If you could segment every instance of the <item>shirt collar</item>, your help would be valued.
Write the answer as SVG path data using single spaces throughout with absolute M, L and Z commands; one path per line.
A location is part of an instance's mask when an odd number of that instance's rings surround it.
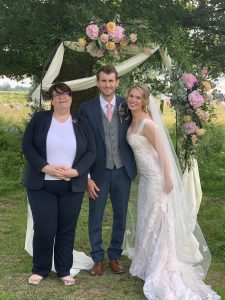
M 108 103 L 109 102 L 105 100 L 102 96 L 103 95 L 100 95 L 100 99 L 101 107 L 104 108 L 105 108 Z M 111 103 L 113 110 L 116 104 L 116 97 L 115 94 L 113 98 L 110 102 Z

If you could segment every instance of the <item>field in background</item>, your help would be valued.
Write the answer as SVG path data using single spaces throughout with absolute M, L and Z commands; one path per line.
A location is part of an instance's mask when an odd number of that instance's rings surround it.
M 0 92 L 0 241 L 0 299 L 9 300 L 22 299 L 26 300 L 31 299 L 49 300 L 59 299 L 72 300 L 107 299 L 140 300 L 145 298 L 142 291 L 143 282 L 135 277 L 131 277 L 128 273 L 116 276 L 109 271 L 107 258 L 105 262 L 105 275 L 99 278 L 92 278 L 87 271 L 82 271 L 79 275 L 79 281 L 75 287 L 65 288 L 53 273 L 38 287 L 28 286 L 27 279 L 31 270 L 31 258 L 24 250 L 24 246 L 26 223 L 26 195 L 21 185 L 21 180 L 24 162 L 20 150 L 21 138 L 24 125 L 28 117 L 30 108 L 26 102 L 27 93 L 21 92 L 16 93 L 12 92 L 8 93 Z M 199 166 L 203 192 L 203 198 L 199 214 L 199 222 L 213 256 L 213 260 L 206 280 L 225 300 L 225 259 L 224 255 L 225 247 L 225 142 L 225 106 L 215 104 L 218 117 L 215 123 L 219 125 L 208 131 L 204 141 L 199 150 Z M 87 227 L 88 201 L 85 197 L 78 224 L 76 237 L 75 248 L 89 253 L 89 247 Z M 108 247 L 111 230 L 112 219 L 110 202 L 108 203 L 104 219 L 103 233 L 104 247 Z M 164 118 L 171 131 L 175 120 L 175 113 L 165 104 Z M 137 196 L 137 181 L 132 186 L 131 200 Z M 130 262 L 126 257 L 122 257 L 122 263 L 128 271 Z

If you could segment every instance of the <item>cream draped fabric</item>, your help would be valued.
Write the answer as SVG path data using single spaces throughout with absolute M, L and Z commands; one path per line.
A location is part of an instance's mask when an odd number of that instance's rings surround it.
M 65 41 L 60 44 L 50 65 L 42 81 L 42 89 L 47 91 L 55 79 L 58 75 L 60 71 L 63 60 L 64 52 L 65 49 L 64 46 L 76 51 L 82 51 L 81 47 L 79 48 L 76 43 Z M 131 71 L 135 68 L 141 64 L 150 57 L 153 53 L 159 49 L 159 46 L 155 46 L 150 52 L 149 54 L 145 53 L 140 53 L 120 63 L 115 66 L 118 72 L 119 76 L 121 76 Z M 96 85 L 96 76 L 87 77 L 79 79 L 65 82 L 74 91 L 86 90 Z M 39 85 L 33 93 L 32 97 L 32 101 L 39 100 L 40 94 L 41 85 Z M 160 52 L 162 56 L 163 61 L 167 64 L 170 59 L 162 50 Z

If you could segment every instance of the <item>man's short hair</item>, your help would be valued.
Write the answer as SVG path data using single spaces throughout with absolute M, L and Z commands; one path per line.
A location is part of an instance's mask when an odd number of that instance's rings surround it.
M 99 76 L 101 71 L 102 72 L 106 74 L 109 74 L 114 73 L 115 75 L 116 80 L 120 79 L 119 78 L 118 73 L 115 67 L 111 65 L 107 65 L 100 67 L 98 71 L 97 72 L 96 76 L 98 81 L 99 81 Z

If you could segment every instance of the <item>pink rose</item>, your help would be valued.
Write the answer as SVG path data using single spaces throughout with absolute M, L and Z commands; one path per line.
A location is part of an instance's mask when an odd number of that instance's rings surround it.
M 209 112 L 207 112 L 199 108 L 197 108 L 196 111 L 196 113 L 199 119 L 202 120 L 206 120 L 209 116 L 210 115 Z
M 99 31 L 99 27 L 95 24 L 89 24 L 86 28 L 86 33 L 89 38 L 93 40 L 97 40 L 98 39 Z
M 121 26 L 116 26 L 116 29 L 114 31 L 110 31 L 109 34 L 110 38 L 116 43 L 119 43 L 122 38 L 124 37 L 124 33 L 125 29 Z
M 109 39 L 109 35 L 104 33 L 103 32 L 100 36 L 100 39 L 102 43 L 107 43 Z
M 95 58 L 96 54 L 96 47 L 95 42 L 90 42 L 92 43 L 89 43 L 86 47 L 87 52 L 92 56 L 94 56 Z
M 183 73 L 182 77 L 179 79 L 185 82 L 184 83 L 186 87 L 187 89 L 188 87 L 188 89 L 193 87 L 195 83 L 199 82 L 198 81 L 196 77 L 190 73 Z
M 183 124 L 186 134 L 187 134 L 189 135 L 197 131 L 198 129 L 198 128 L 195 122 L 191 121 L 187 122 L 185 122 L 184 125 Z
M 191 134 L 191 139 L 194 146 L 196 144 L 198 137 L 197 139 L 197 135 L 193 134 L 192 136 Z
M 188 98 L 189 102 L 194 108 L 198 108 L 199 107 L 203 104 L 204 104 L 204 98 L 196 91 L 194 91 L 188 95 Z
M 96 57 L 100 58 L 104 56 L 104 52 L 100 49 L 97 49 L 96 52 Z

